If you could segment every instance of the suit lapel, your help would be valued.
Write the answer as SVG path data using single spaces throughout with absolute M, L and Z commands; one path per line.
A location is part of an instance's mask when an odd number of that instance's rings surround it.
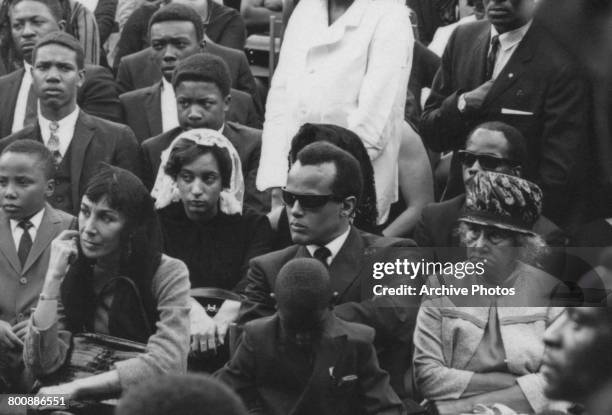
M 80 203 L 79 193 L 80 179 L 84 164 L 86 161 L 85 154 L 95 131 L 94 127 L 90 125 L 88 116 L 83 111 L 79 111 L 79 116 L 76 123 L 73 138 L 71 144 L 71 164 L 70 168 L 72 195 L 73 210 L 76 212 Z
M 19 259 L 17 255 L 17 250 L 15 246 L 10 226 L 9 220 L 4 214 L 0 214 L 0 234 L 4 236 L 0 238 L 0 250 L 7 259 L 9 263 L 15 271 L 19 274 L 21 274 L 21 265 Z
M 478 63 L 474 69 L 474 70 L 478 71 L 478 79 L 482 80 L 481 84 L 487 81 L 487 79 L 484 79 L 486 75 L 486 71 L 488 52 L 490 44 L 491 29 L 491 25 L 486 25 L 484 30 L 482 32 L 478 37 L 473 48 L 473 53 L 475 57 L 474 61 Z
M 0 113 L 2 129 L 1 133 L 3 137 L 9 135 L 11 132 L 17 98 L 25 70 L 23 68 L 14 72 L 8 76 L 6 89 L 3 92 L 3 97 L 0 101 Z
M 51 206 L 46 204 L 42 220 L 31 249 L 23 268 L 23 273 L 27 272 L 29 268 L 33 265 L 48 246 L 56 235 L 56 228 L 61 221 L 59 217 L 55 212 Z
M 331 278 L 331 287 L 333 291 L 338 293 L 337 301 L 341 301 L 342 297 L 351 286 L 357 279 L 362 265 L 364 254 L 364 247 L 363 240 L 356 229 L 352 227 L 344 244 L 332 262 L 329 269 Z
M 162 82 L 160 81 L 148 89 L 145 98 L 146 116 L 151 136 L 157 135 L 159 131 L 163 131 L 161 104 L 161 92 Z
M 533 70 L 534 68 L 530 68 L 527 63 L 533 58 L 536 45 L 530 40 L 534 29 L 532 25 L 527 32 L 525 36 L 521 41 L 505 66 L 502 70 L 493 84 L 483 103 L 483 107 L 490 103 L 503 93 L 517 81 L 522 78 L 523 74 L 528 70 Z
M 326 412 L 321 406 L 322 402 L 320 398 L 322 390 L 331 382 L 337 382 L 335 375 L 342 372 L 343 354 L 347 341 L 347 337 L 345 334 L 338 336 L 333 336 L 328 332 L 323 338 L 315 350 L 315 360 L 313 364 L 312 373 L 302 392 L 289 415 L 308 415 L 319 412 Z M 327 324 L 329 325 L 328 330 L 335 332 L 334 327 L 335 323 L 334 318 L 330 316 Z

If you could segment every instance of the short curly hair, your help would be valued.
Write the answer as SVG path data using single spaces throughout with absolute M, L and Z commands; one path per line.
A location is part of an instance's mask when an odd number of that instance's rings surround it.
M 207 53 L 197 53 L 180 62 L 175 69 L 172 80 L 172 84 L 175 90 L 181 82 L 188 81 L 210 82 L 216 85 L 224 97 L 230 95 L 231 83 L 231 79 L 228 67 L 224 60 L 214 55 Z
M 363 188 L 363 175 L 359 163 L 356 158 L 346 151 L 330 143 L 323 141 L 318 141 L 308 145 L 298 152 L 296 159 L 303 165 L 317 165 L 325 163 L 333 163 L 336 169 L 335 177 L 331 186 L 333 195 L 342 198 L 353 196 L 357 199 L 357 204 L 359 204 L 362 194 Z
M 182 4 L 175 3 L 171 3 L 162 7 L 152 15 L 149 21 L 148 30 L 149 37 L 150 39 L 151 28 L 153 24 L 170 21 L 188 21 L 192 23 L 195 29 L 196 38 L 198 42 L 202 41 L 204 34 L 204 25 L 200 16 L 193 8 Z
M 76 53 L 76 60 L 77 68 L 80 70 L 84 68 L 84 52 L 82 46 L 74 36 L 62 31 L 56 31 L 49 33 L 40 39 L 35 46 L 32 52 L 32 64 L 36 63 L 36 57 L 38 50 L 42 47 L 53 44 L 61 46 L 71 50 Z
M 176 181 L 179 174 L 184 165 L 191 163 L 201 156 L 207 154 L 212 154 L 216 160 L 219 167 L 220 174 L 223 188 L 229 188 L 232 174 L 232 162 L 229 154 L 226 149 L 215 146 L 207 146 L 199 144 L 187 139 L 181 139 L 176 144 L 172 150 L 164 169 L 165 173 L 171 177 Z
M 56 21 L 56 22 L 60 22 L 63 18 L 64 13 L 63 8 L 59 0 L 32 0 L 41 3 L 47 7 Z M 20 3 L 25 0 L 14 0 L 9 3 L 9 17 L 12 13 L 12 10 L 16 5 Z

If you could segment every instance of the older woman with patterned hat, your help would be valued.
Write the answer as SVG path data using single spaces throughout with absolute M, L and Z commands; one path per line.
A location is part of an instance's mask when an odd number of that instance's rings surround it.
M 467 186 L 465 210 L 459 218 L 458 233 L 467 252 L 468 262 L 475 265 L 475 274 L 460 279 L 458 275 L 435 275 L 428 284 L 467 289 L 468 295 L 426 296 L 418 315 L 414 338 L 415 349 L 414 370 L 416 384 L 422 394 L 440 414 L 471 412 L 478 405 L 492 406 L 502 404 L 520 413 L 529 413 L 543 409 L 549 404 L 543 394 L 544 380 L 539 372 L 544 351 L 543 336 L 548 323 L 561 312 L 561 308 L 549 307 L 553 293 L 559 288 L 558 280 L 533 265 L 546 250 L 545 241 L 531 230 L 540 215 L 542 206 L 542 192 L 538 186 L 521 178 L 501 173 L 484 171 L 477 174 Z

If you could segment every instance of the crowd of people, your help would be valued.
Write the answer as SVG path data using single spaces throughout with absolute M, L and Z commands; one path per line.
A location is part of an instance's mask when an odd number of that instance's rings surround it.
M 194 414 L 528 414 L 612 414 L 612 111 L 611 41 L 612 3 L 594 0 L 480 0 L 466 1 L 329 0 L 216 2 L 211 0 L 3 0 L 0 13 L 0 393 L 63 397 L 78 403 L 73 413 L 87 413 L 107 397 L 120 398 L 108 411 L 119 415 Z M 105 341 L 106 348 L 122 342 L 141 350 L 84 376 L 65 376 L 84 333 Z M 264 33 L 271 18 L 284 19 L 284 30 L 278 63 L 271 80 L 254 76 L 245 49 L 248 35 Z

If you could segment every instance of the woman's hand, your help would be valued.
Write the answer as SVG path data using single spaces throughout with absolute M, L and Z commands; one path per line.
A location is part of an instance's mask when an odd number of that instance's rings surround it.
M 63 384 L 41 388 L 38 393 L 38 395 L 64 395 L 67 401 L 69 400 L 78 399 L 79 394 L 80 390 L 78 383 L 74 382 L 69 382 Z
M 212 351 L 216 352 L 217 345 L 223 343 L 218 341 L 219 331 L 218 323 L 214 319 L 209 317 L 208 319 L 203 319 L 196 324 L 192 324 L 191 341 L 191 351 L 194 353 L 204 353 Z
M 52 241 L 51 246 L 49 263 L 46 277 L 46 281 L 51 280 L 61 281 L 66 274 L 72 260 L 78 253 L 77 245 L 79 232 L 75 230 L 64 230 Z

